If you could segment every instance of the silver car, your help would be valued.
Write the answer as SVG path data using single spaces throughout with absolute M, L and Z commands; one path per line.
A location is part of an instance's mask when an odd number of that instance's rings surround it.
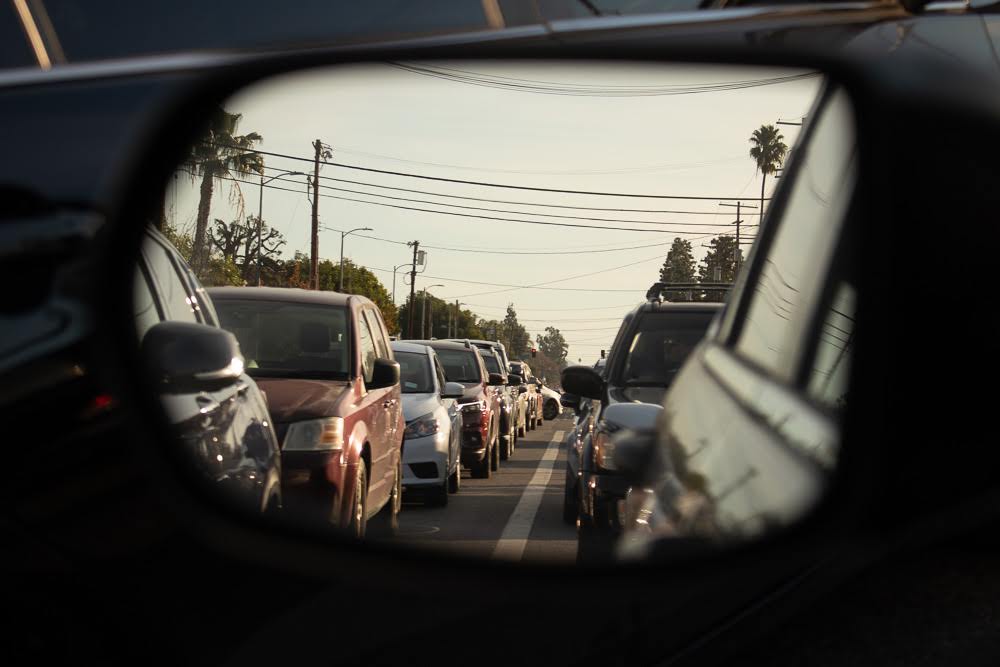
M 400 365 L 400 379 L 405 426 L 403 446 L 403 484 L 406 495 L 418 493 L 431 505 L 446 506 L 449 494 L 459 491 L 461 479 L 460 454 L 460 414 L 455 400 L 463 396 L 465 387 L 458 383 L 446 382 L 443 368 L 434 350 L 428 346 L 395 340 L 391 345 L 396 360 Z

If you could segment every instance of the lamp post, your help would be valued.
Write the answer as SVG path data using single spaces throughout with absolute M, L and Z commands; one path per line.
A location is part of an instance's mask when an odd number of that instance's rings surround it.
M 458 338 L 458 332 L 460 309 L 460 305 L 466 305 L 460 302 L 456 299 L 455 306 L 454 324 L 449 333 L 449 338 Z
M 344 240 L 346 236 L 357 231 L 372 231 L 372 229 L 367 227 L 357 228 L 345 232 L 341 232 L 341 242 L 340 265 L 340 273 L 338 291 L 343 293 L 344 265 Z
M 430 337 L 426 335 L 426 303 L 427 289 L 434 287 L 442 287 L 445 285 L 439 284 L 436 284 L 423 287 L 422 313 L 421 318 L 421 336 L 426 339 Z
M 396 305 L 395 298 L 396 273 L 399 268 L 411 266 L 411 262 L 407 262 L 398 266 L 394 266 L 393 273 L 392 299 L 393 304 Z
M 259 288 L 261 285 L 262 242 L 262 206 L 264 186 L 271 181 L 285 175 L 307 175 L 299 171 L 284 171 L 265 180 L 262 168 L 260 176 L 260 185 L 258 214 L 257 231 L 257 241 L 258 245 L 257 252 L 257 260 L 256 283 Z

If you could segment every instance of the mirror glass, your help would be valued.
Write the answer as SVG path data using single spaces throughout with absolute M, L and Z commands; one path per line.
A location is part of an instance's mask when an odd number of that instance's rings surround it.
M 757 537 L 801 518 L 820 498 L 834 468 L 846 396 L 856 288 L 846 251 L 846 207 L 853 188 L 854 128 L 846 95 L 816 71 L 731 66 L 624 62 L 386 62 L 320 68 L 271 78 L 239 92 L 205 117 L 205 128 L 174 175 L 140 254 L 135 283 L 135 319 L 140 339 L 165 322 L 186 322 L 233 333 L 238 352 L 204 355 L 203 384 L 150 385 L 163 399 L 178 438 L 209 481 L 246 508 L 315 530 L 484 558 L 567 563 L 616 562 L 668 553 L 675 538 L 699 538 L 712 545 Z M 604 419 L 606 407 L 620 403 L 663 406 L 659 423 L 646 452 L 630 452 L 628 460 L 649 462 L 632 477 L 617 470 L 614 447 L 624 427 Z M 596 369 L 605 380 L 602 396 L 564 409 L 561 370 L 576 363 Z M 490 373 L 516 374 L 532 385 L 491 384 Z M 185 346 L 197 345 L 199 332 L 181 328 L 175 333 Z M 733 300 L 747 300 L 748 308 L 722 308 Z M 755 277 L 736 293 L 739 274 Z

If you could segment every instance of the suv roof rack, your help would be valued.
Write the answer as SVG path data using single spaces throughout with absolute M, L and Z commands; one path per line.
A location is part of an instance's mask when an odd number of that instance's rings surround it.
M 663 294 L 668 291 L 729 291 L 734 286 L 730 283 L 710 283 L 688 282 L 683 283 L 679 282 L 672 283 L 664 282 L 656 282 L 647 290 L 646 297 L 647 301 L 652 302 L 661 302 L 665 300 Z

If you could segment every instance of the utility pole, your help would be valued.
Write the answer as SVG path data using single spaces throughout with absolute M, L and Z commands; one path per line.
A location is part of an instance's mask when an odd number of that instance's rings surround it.
M 319 197 L 318 184 L 319 168 L 323 145 L 318 138 L 313 144 L 315 151 L 313 183 L 311 254 L 310 275 L 309 284 L 311 290 L 318 290 L 319 233 L 318 218 L 318 203 Z
M 434 287 L 442 287 L 445 285 L 438 284 L 426 286 L 423 289 L 421 324 L 421 339 L 429 339 L 430 337 L 426 327 L 426 315 L 427 289 Z
M 740 248 L 741 244 L 740 239 L 740 226 L 742 222 L 741 217 L 741 206 L 744 206 L 749 209 L 754 209 L 758 207 L 751 205 L 744 205 L 739 201 L 735 204 L 720 203 L 720 206 L 735 207 L 737 210 L 735 225 L 736 225 L 736 249 L 734 261 L 735 267 L 734 275 L 739 273 L 741 262 L 741 257 Z
M 415 281 L 419 241 L 407 242 L 407 245 L 413 247 L 413 257 L 411 267 L 411 285 L 410 298 L 408 312 L 407 338 L 413 339 L 413 310 L 415 306 Z

